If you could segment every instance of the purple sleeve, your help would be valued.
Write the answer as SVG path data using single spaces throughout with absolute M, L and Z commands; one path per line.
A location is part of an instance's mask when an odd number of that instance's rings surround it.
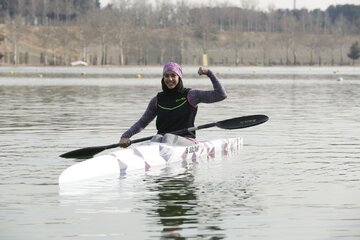
M 188 99 L 191 104 L 195 106 L 199 103 L 212 103 L 224 100 L 227 96 L 225 90 L 217 78 L 212 72 L 212 71 L 208 70 L 208 74 L 207 75 L 210 79 L 212 83 L 213 86 L 213 90 L 209 90 L 205 91 L 206 90 L 200 90 L 192 89 L 190 90 L 188 95 Z
M 122 134 L 121 138 L 129 138 L 134 135 L 138 133 L 144 129 L 156 116 L 156 104 L 157 98 L 155 97 L 153 97 L 150 101 L 146 110 L 139 120 L 132 126 L 126 131 Z

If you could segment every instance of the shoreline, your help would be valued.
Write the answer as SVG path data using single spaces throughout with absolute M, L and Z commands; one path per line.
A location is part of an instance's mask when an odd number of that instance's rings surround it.
M 126 79 L 156 79 L 161 76 L 162 66 L 133 66 L 111 67 L 94 67 L 90 66 L 86 67 L 25 67 L 21 66 L 11 67 L 0 66 L 0 78 L 81 78 L 85 79 L 94 78 L 104 78 L 109 79 L 113 78 Z M 360 79 L 360 67 L 356 66 L 268 66 L 243 66 L 239 67 L 209 66 L 208 68 L 220 78 L 227 79 L 235 78 L 240 79 L 279 79 L 292 77 L 293 78 L 311 78 L 315 76 L 322 79 L 346 77 L 348 79 Z M 200 78 L 197 74 L 198 67 L 192 66 L 183 66 L 184 78 Z

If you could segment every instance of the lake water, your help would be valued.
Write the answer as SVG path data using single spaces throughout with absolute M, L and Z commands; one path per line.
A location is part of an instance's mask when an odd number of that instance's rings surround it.
M 233 69 L 217 68 L 219 75 L 224 71 L 241 74 L 241 69 L 247 74 L 264 73 L 258 77 L 228 77 L 222 81 L 229 95 L 225 101 L 210 105 L 200 104 L 196 125 L 257 113 L 268 115 L 270 120 L 264 124 L 244 129 L 226 131 L 215 128 L 198 131 L 198 140 L 205 140 L 223 137 L 243 136 L 244 146 L 239 155 L 190 169 L 176 168 L 172 166 L 147 172 L 129 173 L 125 176 L 109 178 L 87 185 L 74 186 L 71 191 L 59 192 L 58 178 L 62 171 L 77 162 L 71 159 L 61 159 L 58 155 L 78 148 L 116 143 L 122 132 L 141 116 L 151 97 L 160 90 L 160 79 L 78 78 L 0 78 L 0 239 L 8 240 L 23 239 L 29 240 L 50 239 L 274 239 L 309 239 L 313 240 L 336 239 L 360 239 L 360 68 L 314 68 L 298 75 L 299 68 L 240 68 Z M 211 86 L 206 77 L 189 77 L 185 75 L 184 84 L 188 87 L 205 89 Z M 134 138 L 154 135 L 155 130 L 153 123 Z M 0 72 L 15 71 L 30 71 L 22 68 L 1 68 Z M 87 72 L 108 71 L 103 69 L 84 68 Z M 161 68 L 149 68 L 141 71 L 155 72 Z M 41 73 L 43 68 L 30 68 Z M 336 81 L 340 75 L 344 81 Z M 189 67 L 188 72 L 197 70 Z

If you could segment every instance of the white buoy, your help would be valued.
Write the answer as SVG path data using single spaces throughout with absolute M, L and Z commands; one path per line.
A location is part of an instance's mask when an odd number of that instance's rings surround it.
M 340 78 L 336 78 L 338 79 L 336 80 L 340 82 L 344 80 L 343 79 L 342 77 L 338 77 Z

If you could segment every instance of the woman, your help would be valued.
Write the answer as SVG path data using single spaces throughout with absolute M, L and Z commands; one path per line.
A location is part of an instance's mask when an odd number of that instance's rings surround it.
M 208 91 L 184 88 L 182 80 L 183 75 L 181 67 L 176 62 L 169 62 L 163 66 L 163 76 L 161 82 L 163 91 L 158 93 L 156 96 L 151 99 L 145 112 L 139 120 L 135 124 L 122 134 L 119 145 L 124 148 L 129 146 L 130 142 L 129 138 L 139 132 L 144 128 L 156 117 L 156 127 L 158 131 L 156 136 L 152 139 L 155 141 L 164 142 L 169 142 L 170 137 L 172 142 L 178 141 L 183 142 L 184 138 L 179 138 L 171 134 L 172 135 L 166 134 L 176 131 L 189 128 L 194 126 L 195 119 L 197 111 L 197 105 L 200 103 L 213 103 L 223 100 L 227 97 L 224 89 L 212 71 L 204 67 L 200 67 L 198 71 L 198 75 L 207 75 L 210 79 L 213 86 L 213 90 Z M 189 143 L 194 144 L 195 140 L 195 132 L 187 132 L 189 131 L 176 134 L 185 138 L 186 138 Z

